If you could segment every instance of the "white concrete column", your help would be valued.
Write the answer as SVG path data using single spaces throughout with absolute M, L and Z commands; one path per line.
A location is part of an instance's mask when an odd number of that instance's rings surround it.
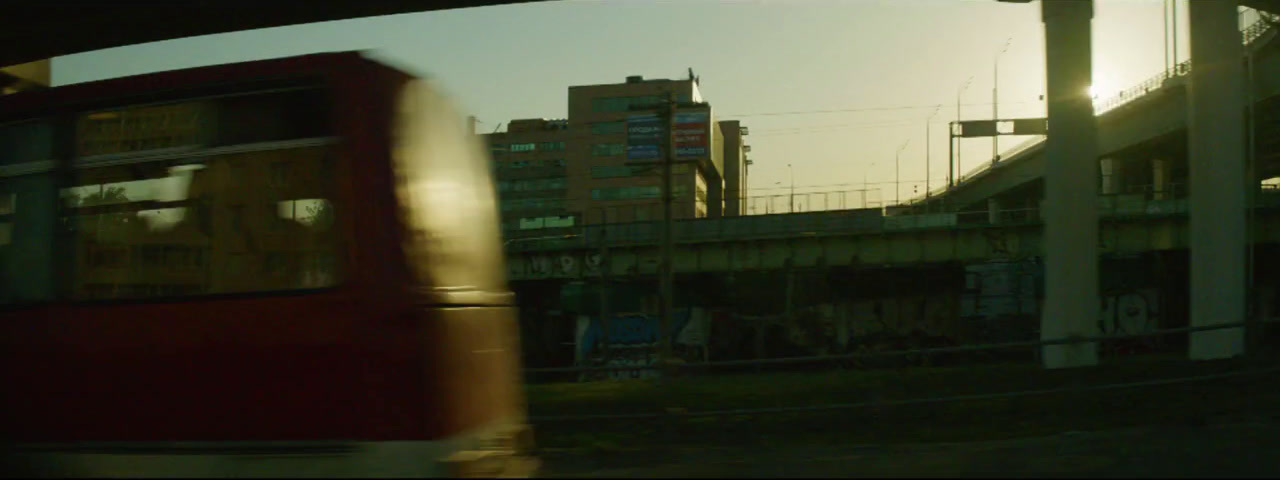
M 1101 179 L 1101 195 L 1114 195 L 1116 192 L 1115 163 L 1115 159 L 1108 157 L 1099 160 Z
M 1098 283 L 1097 226 L 1098 158 L 1096 140 L 1096 121 L 1088 88 L 1091 83 L 1091 22 L 1093 11 L 1093 0 L 1043 0 L 1042 7 L 1046 44 L 1047 109 L 1049 130 L 1046 145 L 1045 197 L 1044 202 L 1045 300 L 1042 312 L 1040 334 L 1042 339 L 1056 339 L 1077 336 L 1091 336 L 1097 333 L 1096 322 L 1099 310 Z M 1097 344 L 1044 346 L 1042 358 L 1046 369 L 1097 365 Z
M 1211 1 L 1190 1 L 1189 5 L 1191 56 L 1188 111 L 1190 195 L 1190 322 L 1193 327 L 1244 321 L 1246 309 L 1245 172 L 1245 134 L 1243 112 L 1244 75 L 1242 38 L 1239 29 L 1235 2 Z M 1191 333 L 1189 355 L 1194 360 L 1226 358 L 1242 354 L 1244 346 L 1244 328 Z
M 1152 160 L 1152 200 L 1165 200 L 1173 197 L 1167 191 L 1169 187 L 1169 160 L 1158 158 Z

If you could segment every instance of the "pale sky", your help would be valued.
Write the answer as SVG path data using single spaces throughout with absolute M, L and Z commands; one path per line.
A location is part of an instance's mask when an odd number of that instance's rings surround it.
M 925 179 L 925 129 L 934 105 L 942 105 L 930 131 L 932 186 L 941 186 L 946 174 L 947 149 L 946 123 L 956 119 L 957 90 L 968 77 L 974 77 L 963 97 L 965 119 L 991 119 L 993 60 L 1008 38 L 1013 40 L 999 62 L 1001 118 L 1043 116 L 1044 55 L 1039 2 L 1014 4 L 985 0 L 605 0 L 562 0 L 547 2 L 387 16 L 196 37 L 96 51 L 53 59 L 53 82 L 58 85 L 165 70 L 330 51 L 367 50 L 372 57 L 414 74 L 434 76 L 464 110 L 479 117 L 483 131 L 515 118 L 565 118 L 568 86 L 620 82 L 629 74 L 655 78 L 683 78 L 690 66 L 702 78 L 701 91 L 720 119 L 741 119 L 750 129 L 752 195 L 784 194 L 791 181 L 786 164 L 792 164 L 796 192 L 858 190 L 865 172 L 870 182 L 881 182 L 884 197 L 891 200 L 895 150 L 909 141 L 901 156 L 902 198 L 907 198 Z M 1159 73 L 1165 65 L 1163 0 L 1098 0 L 1094 20 L 1094 79 L 1103 97 Z M 967 171 L 992 158 L 990 139 L 970 139 L 963 144 L 962 171 Z M 1178 57 L 1187 59 L 1185 0 L 1179 0 Z M 1002 138 L 1002 151 L 1022 142 L 1023 138 Z

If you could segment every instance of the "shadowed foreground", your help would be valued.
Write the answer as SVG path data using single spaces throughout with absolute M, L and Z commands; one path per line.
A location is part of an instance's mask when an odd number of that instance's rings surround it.
M 984 442 L 904 445 L 758 445 L 726 447 L 652 449 L 606 453 L 544 454 L 543 477 L 812 477 L 911 476 L 1015 476 L 1272 477 L 1280 476 L 1280 438 L 1275 433 L 1280 425 L 1280 416 L 1270 415 L 1198 425 L 1157 426 L 1098 432 L 1069 432 L 1053 436 Z

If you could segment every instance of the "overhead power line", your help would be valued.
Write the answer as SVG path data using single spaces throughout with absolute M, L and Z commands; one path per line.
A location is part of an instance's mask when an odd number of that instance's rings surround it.
M 839 109 L 795 111 L 771 112 L 764 112 L 737 114 L 725 114 L 720 118 L 740 118 L 764 116 L 774 116 L 820 114 L 869 112 L 890 111 L 919 110 L 924 110 L 937 108 L 937 104 L 931 105 L 903 106 L 875 107 L 863 107 Z M 1038 101 L 1034 102 L 1029 101 L 1023 102 L 1011 102 L 1005 101 L 1003 105 L 1021 105 L 1039 103 Z M 991 106 L 991 102 L 962 104 L 962 106 Z

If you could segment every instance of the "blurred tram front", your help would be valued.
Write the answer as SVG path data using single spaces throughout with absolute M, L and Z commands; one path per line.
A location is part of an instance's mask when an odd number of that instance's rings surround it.
M 0 96 L 0 330 L 6 470 L 25 476 L 528 476 L 536 463 L 524 454 L 531 445 L 521 384 L 515 307 L 507 283 L 488 155 L 432 84 L 351 53 L 332 53 L 149 74 Z

